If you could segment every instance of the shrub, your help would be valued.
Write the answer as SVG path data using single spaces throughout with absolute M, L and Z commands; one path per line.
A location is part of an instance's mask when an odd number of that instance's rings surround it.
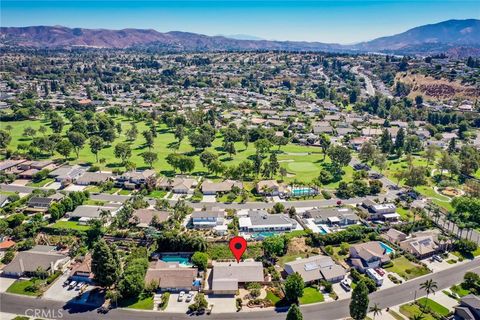
M 321 193 L 324 198 L 327 199 L 327 200 L 332 198 L 332 196 L 328 191 L 324 190 L 322 190 Z

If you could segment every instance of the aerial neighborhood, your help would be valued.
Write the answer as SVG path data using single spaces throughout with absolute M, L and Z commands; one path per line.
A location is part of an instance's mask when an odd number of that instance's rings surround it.
M 305 319 L 347 319 L 349 314 L 327 314 L 329 303 L 338 310 L 349 310 L 352 319 L 480 319 L 480 90 L 480 59 L 467 56 L 305 52 L 267 50 L 175 52 L 73 47 L 68 50 L 35 51 L 12 47 L 1 52 L 0 100 L 0 300 L 36 297 L 39 304 L 53 302 L 82 306 L 90 310 L 84 319 L 108 317 L 114 308 L 134 320 L 133 310 L 142 310 L 152 318 L 194 316 L 240 313 L 246 318 L 283 318 L 302 309 Z M 245 239 L 248 246 L 237 262 L 228 245 L 235 235 Z

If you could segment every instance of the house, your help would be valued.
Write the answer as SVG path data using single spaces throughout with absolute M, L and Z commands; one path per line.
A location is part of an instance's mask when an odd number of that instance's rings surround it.
M 251 261 L 229 262 L 215 262 L 212 263 L 212 270 L 209 277 L 210 289 L 214 294 L 229 295 L 235 295 L 239 287 L 243 286 L 247 283 L 254 282 L 263 283 L 264 279 L 263 266 L 261 262 Z
M 86 223 L 92 219 L 100 219 L 103 212 L 108 212 L 110 216 L 114 216 L 120 209 L 121 205 L 110 204 L 107 206 L 83 205 L 77 206 L 73 212 L 67 213 L 67 217 L 74 218 L 78 218 L 79 222 Z
M 16 169 L 18 165 L 26 161 L 25 159 L 22 159 L 18 160 L 8 160 L 0 161 L 0 170 L 1 172 L 10 173 Z
M 35 273 L 39 268 L 48 272 L 52 273 L 57 270 L 61 270 L 70 260 L 69 255 L 61 253 L 57 251 L 55 246 L 37 245 L 30 250 L 18 252 L 14 258 L 3 270 L 3 274 L 7 276 L 17 277 L 24 276 L 29 276 Z
M 203 194 L 206 195 L 214 195 L 218 193 L 224 193 L 229 192 L 235 187 L 240 188 L 238 189 L 243 189 L 243 185 L 241 182 L 237 181 L 230 180 L 226 180 L 218 183 L 206 181 L 202 183 L 201 189 Z
M 83 282 L 92 284 L 93 282 L 94 275 L 91 270 L 92 255 L 89 253 L 84 256 L 82 260 L 80 261 L 75 262 L 71 267 L 71 269 L 69 279 L 75 281 L 79 282 Z
M 188 267 L 181 267 L 178 262 L 165 262 L 161 260 L 150 261 L 149 266 L 145 275 L 145 284 L 149 284 L 153 283 L 158 284 L 158 288 L 164 291 L 183 291 L 198 290 L 198 285 L 196 279 L 198 272 L 198 268 Z
M 9 196 L 1 194 L 0 195 L 0 208 L 4 207 L 4 206 L 10 202 L 9 197 Z
M 308 210 L 304 213 L 303 217 L 307 219 L 312 219 L 315 224 L 323 224 L 331 226 L 343 226 L 341 227 L 357 224 L 360 219 L 350 208 L 318 208 L 314 209 Z
M 402 249 L 412 254 L 418 258 L 421 259 L 434 255 L 437 251 L 438 247 L 434 240 L 432 236 L 420 236 L 418 237 L 414 237 L 403 241 L 399 244 Z
M 297 228 L 297 222 L 293 219 L 289 218 L 289 216 L 285 214 L 269 214 L 268 212 L 261 210 L 251 210 L 246 217 L 239 217 L 239 230 L 245 232 L 251 232 L 274 231 L 285 231 L 289 232 Z
M 480 320 L 480 297 L 474 294 L 470 294 L 461 298 L 458 306 L 454 307 L 454 315 L 453 319 L 458 320 Z
M 397 221 L 400 216 L 396 211 L 396 206 L 392 203 L 387 203 L 379 204 L 372 201 L 372 200 L 367 199 L 362 203 L 362 207 L 366 209 L 370 220 L 379 220 L 393 222 Z
M 174 193 L 181 194 L 188 194 L 193 193 L 194 188 L 196 187 L 198 183 L 196 179 L 180 177 L 170 178 L 164 177 L 158 182 L 157 187 L 161 189 L 170 190 Z
M 59 201 L 65 196 L 61 194 L 57 194 L 47 197 L 37 197 L 35 196 L 31 197 L 27 203 L 27 211 L 34 212 L 46 212 L 53 203 Z
M 212 208 L 211 210 L 199 211 L 192 212 L 191 219 L 193 227 L 198 229 L 207 228 L 211 228 L 222 225 L 224 221 L 225 211 L 221 210 L 217 208 Z
M 329 133 L 329 134 L 333 133 L 333 127 L 326 121 L 322 121 L 318 122 L 315 122 L 312 126 L 312 132 L 315 134 Z
M 2 252 L 6 251 L 16 245 L 16 242 L 7 238 L 5 239 L 3 239 L 0 243 L 0 252 Z
M 300 259 L 286 263 L 284 268 L 286 273 L 289 275 L 296 272 L 300 274 L 305 283 L 309 283 L 323 279 L 330 282 L 337 282 L 342 280 L 345 276 L 346 272 L 344 268 L 334 263 L 334 261 L 329 256 L 317 255 L 308 258 Z
M 134 189 L 139 187 L 145 184 L 149 178 L 155 178 L 156 174 L 154 170 L 149 169 L 141 171 L 135 170 L 126 172 L 119 176 L 116 180 L 115 186 L 120 187 L 127 189 Z
M 398 244 L 399 243 L 402 241 L 406 240 L 407 236 L 406 234 L 400 231 L 393 228 L 390 228 L 387 232 L 381 235 L 383 238 L 392 243 Z
M 71 183 L 81 176 L 86 172 L 86 168 L 77 165 L 73 166 L 66 165 L 58 168 L 52 171 L 48 174 L 48 176 L 55 179 L 55 181 L 65 184 Z
M 268 196 L 277 196 L 284 195 L 286 192 L 286 187 L 284 184 L 280 184 L 275 180 L 262 180 L 257 183 L 256 188 L 257 193 L 261 195 Z
M 132 218 L 128 221 L 140 228 L 146 228 L 150 226 L 155 216 L 156 223 L 162 223 L 168 220 L 170 213 L 167 211 L 161 211 L 153 209 L 144 208 L 142 209 L 137 209 L 133 211 Z
M 85 172 L 84 174 L 75 180 L 75 183 L 79 185 L 99 185 L 111 179 L 112 178 L 112 174 L 110 173 L 96 172 Z
M 387 249 L 382 246 L 382 243 L 378 241 L 371 241 L 369 242 L 352 245 L 349 250 L 350 250 L 350 260 L 352 265 L 356 268 L 363 272 L 370 268 L 377 268 L 391 260 L 387 252 Z

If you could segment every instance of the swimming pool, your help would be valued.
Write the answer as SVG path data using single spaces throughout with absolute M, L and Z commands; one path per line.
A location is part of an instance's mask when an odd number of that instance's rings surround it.
M 390 254 L 390 253 L 394 252 L 394 250 L 386 244 L 382 242 L 380 242 L 380 246 L 385 250 L 386 254 Z
M 191 262 L 190 264 L 190 260 L 188 257 L 184 257 L 176 255 L 165 255 L 161 257 L 161 260 L 165 262 L 177 262 L 182 266 L 192 266 Z
M 292 195 L 295 196 L 309 195 L 317 193 L 316 192 L 316 190 L 312 188 L 306 187 L 302 187 L 304 188 L 293 188 L 292 191 Z
M 281 233 L 273 232 L 257 232 L 259 233 L 255 233 L 251 234 L 251 238 L 258 240 L 260 240 L 280 234 Z

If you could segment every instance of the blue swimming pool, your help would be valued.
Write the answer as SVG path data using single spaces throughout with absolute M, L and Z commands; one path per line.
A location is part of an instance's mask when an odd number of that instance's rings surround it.
M 165 262 L 178 262 L 180 265 L 185 266 L 192 266 L 191 262 L 190 264 L 190 259 L 187 257 L 180 256 L 176 255 L 165 255 L 161 257 L 161 260 Z
M 394 250 L 386 244 L 382 242 L 380 242 L 381 247 L 385 250 L 386 254 L 390 254 L 390 253 L 394 252 Z
M 279 233 L 271 232 L 257 232 L 259 233 L 254 233 L 250 236 L 254 239 L 258 239 L 259 240 L 276 235 Z
M 302 187 L 304 188 L 293 188 L 292 191 L 292 195 L 295 196 L 311 195 L 316 193 L 316 190 L 312 188 L 306 187 Z

